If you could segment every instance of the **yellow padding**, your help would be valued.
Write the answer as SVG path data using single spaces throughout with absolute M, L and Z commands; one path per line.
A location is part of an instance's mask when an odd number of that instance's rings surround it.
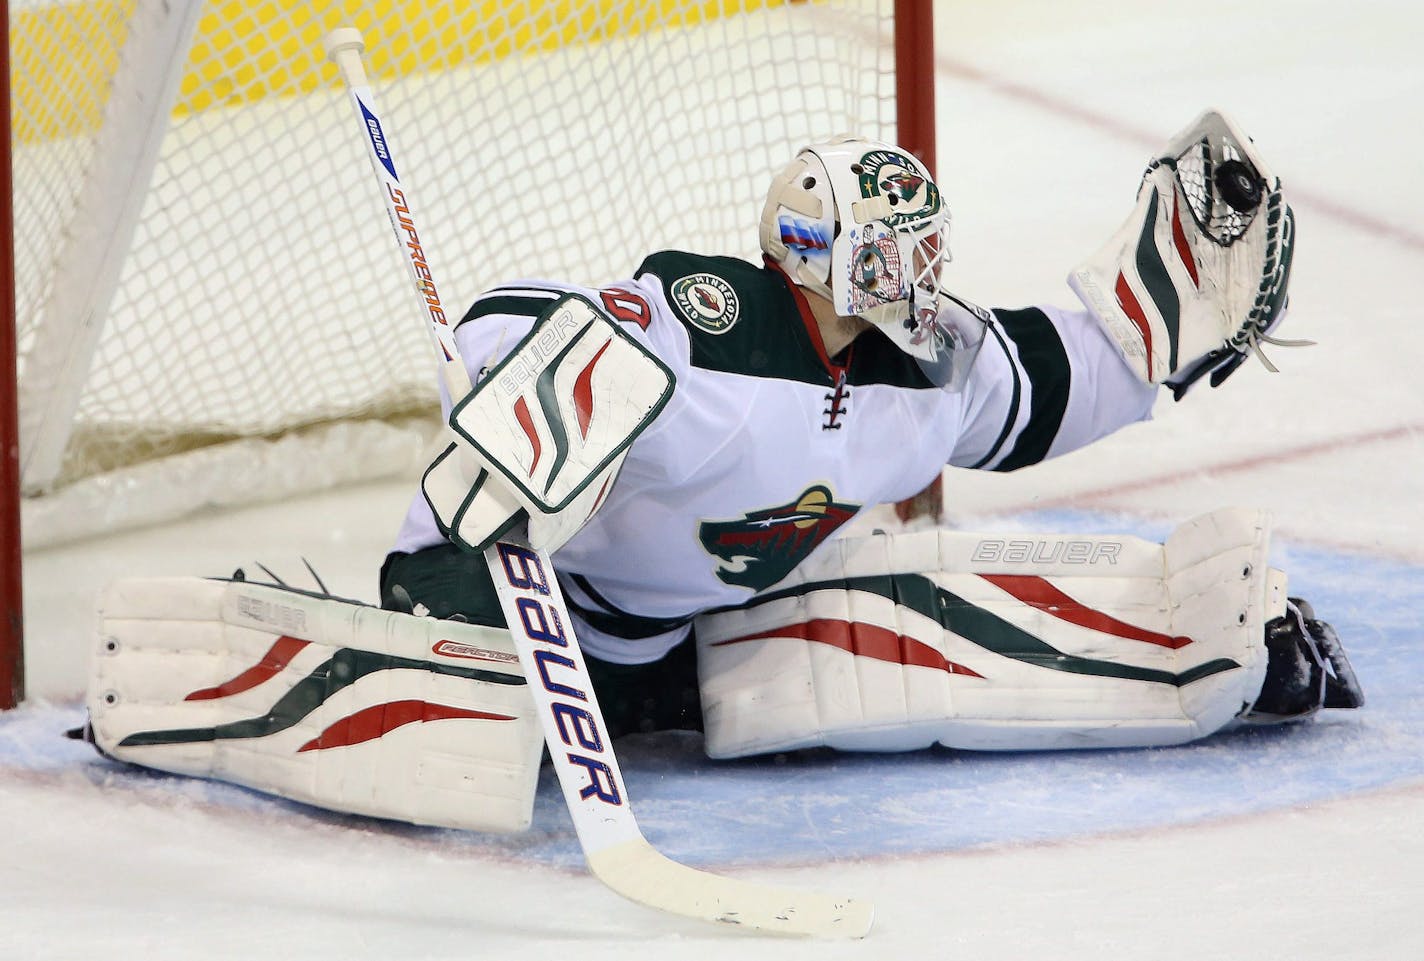
M 12 137 L 17 144 L 48 140 L 97 129 L 134 3 L 101 2 L 62 4 L 17 9 L 11 4 L 10 26 Z
M 174 108 L 175 115 L 306 92 L 335 83 L 336 72 L 322 52 L 322 35 L 336 26 L 355 26 L 365 34 L 367 68 L 373 80 L 492 62 L 516 55 L 538 53 L 666 28 L 695 25 L 732 14 L 781 6 L 794 0 L 517 0 L 330 0 L 326 2 L 226 0 L 209 4 L 198 25 Z M 11 10 L 12 80 L 16 140 L 21 143 L 83 133 L 97 128 L 135 0 L 93 0 Z

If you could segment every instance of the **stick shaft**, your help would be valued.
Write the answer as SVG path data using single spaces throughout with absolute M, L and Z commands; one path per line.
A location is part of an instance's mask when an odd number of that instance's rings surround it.
M 550 752 L 585 854 L 641 837 L 606 730 L 571 621 L 546 554 L 531 547 L 522 537 L 507 535 L 485 552 L 507 622 L 540 713 Z M 431 268 L 428 247 L 418 231 L 409 181 L 398 174 L 389 131 L 382 123 L 360 59 L 359 35 L 339 30 L 327 45 L 349 88 L 354 107 L 365 131 L 368 158 L 384 199 L 395 239 L 402 251 L 453 402 L 457 402 L 472 389 Z
M 364 44 L 357 30 L 344 28 L 330 32 L 327 39 L 328 53 L 339 69 L 365 134 L 367 154 L 382 197 L 397 245 L 402 251 L 427 328 L 437 352 L 452 400 L 457 401 L 471 390 L 468 373 L 461 362 L 453 331 L 430 266 L 427 251 L 417 229 L 408 190 L 399 177 L 388 135 L 380 119 L 361 57 Z

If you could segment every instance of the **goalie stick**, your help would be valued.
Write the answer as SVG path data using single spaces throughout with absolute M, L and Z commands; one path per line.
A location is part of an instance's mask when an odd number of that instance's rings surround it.
M 873 908 L 869 903 L 736 880 L 690 868 L 665 857 L 649 844 L 638 827 L 572 625 L 549 558 L 519 534 L 507 533 L 484 553 L 541 721 L 555 769 L 589 869 L 602 883 L 630 900 L 670 913 L 772 933 L 834 937 L 865 937 L 873 921 Z M 327 35 L 325 46 L 348 88 L 398 245 L 406 257 L 452 401 L 457 401 L 472 390 L 411 212 L 410 191 L 397 176 L 389 135 L 379 117 L 360 56 L 365 46 L 358 30 L 343 27 Z

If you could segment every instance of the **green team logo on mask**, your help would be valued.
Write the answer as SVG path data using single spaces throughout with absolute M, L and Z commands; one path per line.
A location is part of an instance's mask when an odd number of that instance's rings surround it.
M 936 185 L 917 170 L 916 164 L 908 157 L 897 152 L 877 149 L 867 153 L 861 158 L 858 179 L 862 197 L 868 199 L 884 195 L 890 201 L 892 214 L 882 219 L 891 226 L 922 219 L 937 214 L 941 208 L 940 194 Z
M 693 325 L 709 333 L 720 334 L 729 330 L 739 317 L 739 300 L 731 284 L 722 278 L 709 273 L 696 273 L 676 280 L 670 285 L 670 293 L 674 306 Z
M 705 521 L 699 525 L 699 539 L 705 550 L 717 560 L 716 576 L 725 583 L 760 591 L 780 581 L 857 512 L 861 505 L 837 503 L 829 487 L 817 484 L 807 489 L 793 503 L 751 512 L 734 521 Z

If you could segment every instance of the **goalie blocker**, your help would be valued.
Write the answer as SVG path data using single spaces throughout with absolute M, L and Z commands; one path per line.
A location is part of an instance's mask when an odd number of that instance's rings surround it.
M 527 516 L 530 544 L 551 553 L 576 533 L 600 507 L 634 440 L 649 426 L 670 398 L 675 379 L 667 367 L 590 300 L 568 293 L 549 306 L 514 350 L 453 406 L 448 421 L 450 443 L 425 472 L 421 486 L 443 535 L 462 549 L 479 554 Z
M 988 535 L 938 530 L 835 541 L 792 576 L 744 607 L 703 615 L 695 624 L 707 752 L 718 759 L 824 745 L 847 750 L 902 751 L 937 744 L 966 749 L 1005 750 L 1173 745 L 1237 724 L 1299 720 L 1325 707 L 1359 707 L 1363 699 L 1335 633 L 1304 604 L 1286 598 L 1286 575 L 1267 566 L 1267 518 L 1256 511 L 1224 510 L 1190 521 L 1159 545 L 1128 536 Z M 117 581 L 102 595 L 100 636 L 89 698 L 93 740 L 102 752 L 123 761 L 177 773 L 229 781 L 337 811 L 474 830 L 517 831 L 528 827 L 542 747 L 537 721 L 507 631 L 407 614 L 243 580 L 175 579 Z M 669 684 L 695 684 L 690 663 L 683 673 L 661 672 Z

